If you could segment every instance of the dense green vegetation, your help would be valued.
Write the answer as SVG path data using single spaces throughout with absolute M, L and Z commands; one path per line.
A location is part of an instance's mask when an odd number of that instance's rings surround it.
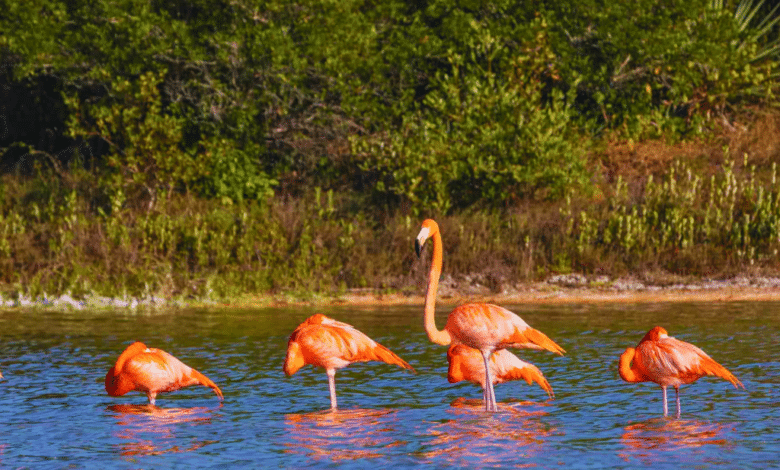
M 360 1 L 158 0 L 0 0 L 0 293 L 38 295 L 44 293 L 218 297 L 260 292 L 329 293 L 350 288 L 413 289 L 417 280 L 411 242 L 423 217 L 436 217 L 444 229 L 448 273 L 477 275 L 496 289 L 504 283 L 538 278 L 554 272 L 618 275 L 662 272 L 674 275 L 723 276 L 747 270 L 776 271 L 780 241 L 780 191 L 776 186 L 777 140 L 773 140 L 778 88 L 778 9 L 761 1 L 573 2 Z

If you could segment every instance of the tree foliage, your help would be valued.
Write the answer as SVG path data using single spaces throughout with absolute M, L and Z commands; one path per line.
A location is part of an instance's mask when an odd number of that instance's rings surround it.
M 0 78 L 5 90 L 1 113 L 9 129 L 0 138 L 5 160 L 19 158 L 21 147 L 67 159 L 77 152 L 88 155 L 105 184 L 133 184 L 146 189 L 137 196 L 155 198 L 158 191 L 193 191 L 201 197 L 234 200 L 268 198 L 272 190 L 295 195 L 319 187 L 366 193 L 390 206 L 450 211 L 479 207 L 505 207 L 527 198 L 559 198 L 568 191 L 588 188 L 585 141 L 603 135 L 637 139 L 661 136 L 677 140 L 728 121 L 746 105 L 773 102 L 777 76 L 776 10 L 749 0 L 734 4 L 706 0 L 657 2 L 645 0 L 629 4 L 585 0 L 578 2 L 408 2 L 232 0 L 141 1 L 1 0 L 0 5 L 0 54 L 4 65 Z M 58 119 L 15 120 L 16 115 L 45 115 L 52 108 Z M 16 124 L 42 127 L 36 131 L 20 132 Z M 40 135 L 55 135 L 43 145 Z

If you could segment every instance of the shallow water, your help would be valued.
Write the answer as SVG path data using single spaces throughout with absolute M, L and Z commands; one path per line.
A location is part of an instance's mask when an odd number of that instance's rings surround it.
M 555 391 L 553 401 L 538 386 L 516 381 L 496 386 L 499 414 L 482 412 L 481 389 L 469 383 L 448 384 L 446 348 L 431 344 L 423 331 L 420 307 L 330 308 L 321 311 L 351 324 L 397 353 L 418 370 L 416 374 L 381 363 L 355 364 L 335 374 L 340 411 L 330 413 L 326 374 L 307 366 L 292 377 L 285 377 L 281 369 L 289 333 L 316 309 L 298 307 L 254 310 L 182 310 L 139 313 L 0 311 L 0 370 L 6 378 L 0 382 L 0 467 L 201 468 L 234 468 L 326 466 L 467 467 L 520 466 L 574 468 L 677 468 L 681 465 L 765 468 L 780 465 L 780 355 L 780 303 L 728 303 L 555 306 L 508 306 L 534 327 L 541 330 L 568 351 L 564 358 L 542 351 L 516 351 L 521 358 L 540 367 Z M 723 380 L 708 377 L 681 389 L 682 418 L 662 418 L 661 388 L 653 384 L 625 384 L 617 375 L 617 358 L 626 347 L 634 345 L 654 325 L 664 326 L 671 335 L 698 345 L 737 376 L 747 388 L 739 391 Z M 134 339 L 165 350 L 215 380 L 226 396 L 222 405 L 208 388 L 192 387 L 158 397 L 156 409 L 145 406 L 146 397 L 136 392 L 115 399 L 106 395 L 102 380 L 120 352 Z M 449 308 L 439 308 L 438 325 L 442 326 Z

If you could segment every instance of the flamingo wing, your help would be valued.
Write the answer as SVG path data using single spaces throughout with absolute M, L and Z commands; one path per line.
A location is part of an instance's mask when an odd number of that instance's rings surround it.
M 125 364 L 124 372 L 135 385 L 137 390 L 160 392 L 172 391 L 187 385 L 185 378 L 189 376 L 191 369 L 173 356 L 163 351 L 156 349 L 147 349 L 146 351 L 138 354 Z
M 553 396 L 552 389 L 540 370 L 535 366 L 522 360 L 507 350 L 501 350 L 495 351 L 489 360 L 494 384 L 498 384 L 516 380 L 525 380 L 529 385 L 535 382 L 551 396 Z M 484 390 L 485 386 L 485 374 L 483 358 L 480 352 L 464 345 L 460 344 L 449 347 L 447 354 L 449 364 L 448 373 L 448 382 L 453 383 L 464 380 L 480 385 Z
M 550 397 L 554 396 L 552 388 L 538 367 L 520 359 L 509 351 L 504 349 L 495 352 L 491 358 L 491 366 L 493 366 L 495 371 L 495 383 L 501 383 L 514 380 L 525 380 L 527 384 L 537 383 L 541 388 L 547 392 Z
M 695 345 L 668 336 L 654 341 L 643 341 L 637 346 L 634 360 L 641 372 L 653 381 L 665 386 L 669 385 L 677 386 L 694 382 L 703 376 L 710 375 L 722 377 L 732 383 L 736 387 L 743 385 L 726 369 Z
M 546 350 L 562 355 L 566 351 L 540 331 L 531 327 L 516 314 L 505 308 L 493 304 L 479 303 L 463 304 L 452 311 L 448 319 L 446 329 L 457 343 L 463 344 L 479 350 L 489 349 L 494 350 L 511 347 L 527 349 Z
M 389 350 L 352 326 L 348 324 L 334 320 L 321 315 L 320 322 L 298 327 L 291 336 L 288 346 L 288 357 L 285 368 L 289 376 L 305 364 L 310 364 L 328 369 L 339 369 L 355 362 L 380 361 L 414 370 L 411 366 Z

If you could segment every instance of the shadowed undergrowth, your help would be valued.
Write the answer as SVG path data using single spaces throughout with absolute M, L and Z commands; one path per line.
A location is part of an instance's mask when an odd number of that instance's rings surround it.
M 64 179 L 41 172 L 29 180 L 5 177 L 0 194 L 0 288 L 6 296 L 69 293 L 77 297 L 85 295 L 223 298 L 249 293 L 288 293 L 302 298 L 315 293 L 329 295 L 356 288 L 421 293 L 428 265 L 417 260 L 411 247 L 421 221 L 401 213 L 377 216 L 354 209 L 354 196 L 315 189 L 302 196 L 227 204 L 176 193 L 158 200 L 153 209 L 131 203 L 122 192 L 102 192 L 86 171 Z M 630 273 L 658 280 L 666 276 L 726 277 L 739 273 L 775 273 L 780 245 L 780 192 L 777 185 L 776 155 L 759 152 L 770 145 L 764 132 L 755 135 L 684 148 L 651 143 L 661 164 L 648 160 L 642 164 L 651 170 L 631 171 L 640 162 L 621 163 L 622 144 L 616 144 L 600 154 L 599 190 L 593 195 L 569 194 L 563 202 L 531 204 L 501 211 L 469 211 L 438 217 L 445 243 L 445 274 L 473 279 L 497 292 L 506 284 L 543 278 L 552 273 L 574 272 L 615 277 Z M 629 151 L 641 158 L 642 146 Z

